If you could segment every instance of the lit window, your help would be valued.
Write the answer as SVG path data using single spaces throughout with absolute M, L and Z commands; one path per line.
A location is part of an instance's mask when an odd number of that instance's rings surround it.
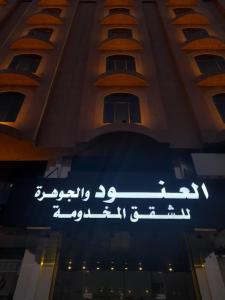
M 122 13 L 129 14 L 130 10 L 126 8 L 112 8 L 114 9 L 109 9 L 109 13 L 112 14 L 117 14 Z
M 135 72 L 136 70 L 134 57 L 126 55 L 115 55 L 107 57 L 106 62 L 106 71 L 109 72 Z
M 195 59 L 200 70 L 203 74 L 209 75 L 215 73 L 225 72 L 225 61 L 223 57 L 215 55 L 198 55 L 200 56 L 196 56 Z
M 16 119 L 22 105 L 25 98 L 25 95 L 15 92 L 1 92 L 0 95 L 0 122 L 14 122 Z
M 202 28 L 187 28 L 183 30 L 183 32 L 185 36 L 188 41 L 191 40 L 202 38 L 209 37 L 209 35 L 207 31 L 208 30 L 206 30 Z
M 13 58 L 8 68 L 9 69 L 14 71 L 25 72 L 33 73 L 36 72 L 37 69 L 41 60 L 41 56 L 33 54 L 24 54 L 22 55 L 18 55 Z
M 41 39 L 42 40 L 49 41 L 50 38 L 52 34 L 53 30 L 54 29 L 44 28 L 35 28 L 31 30 L 30 30 L 28 34 L 28 37 L 33 38 Z
M 225 123 L 225 93 L 220 93 L 222 94 L 217 94 L 213 96 L 213 100 L 216 107 L 224 123 Z
M 108 95 L 104 99 L 104 123 L 112 123 L 116 122 L 121 123 L 140 123 L 140 112 L 139 101 L 138 97 L 132 94 L 122 93 L 116 93 Z
M 108 34 L 108 38 L 132 38 L 132 31 L 130 29 L 124 28 L 112 28 L 114 29 L 109 29 Z
M 174 12 L 177 17 L 181 16 L 181 15 L 194 12 L 195 11 L 191 8 L 177 8 L 173 10 L 175 11 Z

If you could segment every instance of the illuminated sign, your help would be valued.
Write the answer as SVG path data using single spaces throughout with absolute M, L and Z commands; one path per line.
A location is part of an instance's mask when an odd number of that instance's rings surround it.
M 159 179 L 158 183 L 160 186 L 160 191 L 144 191 L 140 192 L 126 191 L 119 191 L 113 186 L 106 189 L 104 185 L 100 184 L 97 191 L 92 190 L 76 186 L 75 189 L 59 190 L 54 186 L 50 193 L 45 191 L 42 185 L 38 185 L 34 194 L 34 200 L 40 202 L 51 201 L 51 206 L 53 209 L 53 213 L 49 212 L 54 219 L 71 219 L 72 221 L 79 222 L 86 219 L 106 219 L 128 220 L 134 223 L 140 220 L 191 220 L 191 210 L 188 206 L 176 208 L 176 204 L 166 203 L 168 202 L 163 203 L 164 208 L 162 213 L 162 204 L 159 209 L 157 206 L 157 202 L 153 205 L 150 201 L 152 200 L 157 201 L 157 199 L 174 201 L 181 200 L 200 200 L 200 192 L 207 200 L 209 197 L 209 193 L 205 183 L 204 182 L 199 185 L 193 182 L 191 183 L 190 187 L 183 186 L 178 189 L 178 192 L 168 191 L 165 186 L 165 181 Z M 99 210 L 101 211 L 96 211 L 96 207 L 93 208 L 87 207 L 83 209 L 77 208 L 78 204 L 77 200 L 85 203 L 96 199 L 108 204 Z M 140 199 L 147 200 L 145 212 L 140 212 L 138 208 L 138 204 L 133 203 L 134 199 L 141 201 Z M 126 205 L 118 205 L 114 208 L 114 204 L 118 204 L 119 199 L 125 199 L 129 201 Z M 71 210 L 68 212 L 68 204 L 65 212 L 65 203 L 69 204 Z
M 78 172 L 65 179 L 32 178 L 18 181 L 11 189 L 10 198 L 6 205 L 3 216 L 0 214 L 0 225 L 11 226 L 25 226 L 50 227 L 57 230 L 76 230 L 105 226 L 119 230 L 128 230 L 132 227 L 142 230 L 142 226 L 148 226 L 159 228 L 168 226 L 178 228 L 205 227 L 212 228 L 225 226 L 225 204 L 224 200 L 225 190 L 224 179 L 203 179 L 195 177 L 188 179 L 176 179 L 169 173 L 131 172 L 111 172 Z

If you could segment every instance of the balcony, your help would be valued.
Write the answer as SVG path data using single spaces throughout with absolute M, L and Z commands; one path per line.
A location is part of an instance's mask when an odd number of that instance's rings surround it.
M 101 24 L 104 25 L 134 25 L 138 24 L 137 19 L 133 16 L 128 13 L 112 13 L 108 15 L 103 19 L 102 18 Z
M 182 49 L 185 50 L 225 50 L 225 41 L 216 37 L 207 36 L 209 37 L 204 37 L 192 39 L 186 42 L 182 45 Z
M 132 38 L 122 38 L 118 37 L 116 38 L 109 38 L 103 41 L 100 45 L 98 49 L 101 51 L 124 51 L 122 50 L 131 51 L 139 51 L 143 49 L 139 42 L 136 40 Z
M 220 71 L 222 72 L 216 72 L 214 73 L 201 75 L 196 82 L 197 86 L 204 87 L 220 87 L 225 86 L 225 71 Z
M 105 2 L 105 6 L 110 7 L 128 7 L 133 6 L 133 0 L 106 0 Z
M 65 0 L 40 0 L 38 3 L 39 6 L 45 6 L 66 7 L 70 5 L 69 1 Z
M 186 7 L 191 6 L 195 6 L 197 4 L 197 0 L 167 0 L 166 3 L 166 5 L 171 6 L 177 6 L 182 7 L 182 6 Z
M 197 12 L 196 12 L 192 11 L 194 12 L 185 13 L 180 15 L 173 20 L 173 24 L 176 25 L 204 25 L 209 24 L 208 18 L 205 16 Z
M 121 72 L 123 71 L 115 73 L 116 72 L 106 72 L 98 77 L 97 82 L 96 80 L 95 85 L 98 87 L 146 87 L 149 85 L 148 84 L 144 77 L 140 74 L 136 72 Z
M 40 12 L 33 15 L 28 18 L 27 23 L 29 25 L 60 25 L 64 22 L 63 21 L 60 17 L 50 13 L 44 12 Z
M 25 36 L 21 38 L 16 40 L 11 44 L 10 48 L 14 50 L 51 50 L 55 47 L 54 46 L 51 42 L 44 39 L 27 36 Z
M 0 86 L 27 86 L 36 87 L 40 85 L 40 78 L 37 76 L 33 74 L 25 72 L 20 72 L 8 69 L 4 69 L 6 70 L 0 70 Z

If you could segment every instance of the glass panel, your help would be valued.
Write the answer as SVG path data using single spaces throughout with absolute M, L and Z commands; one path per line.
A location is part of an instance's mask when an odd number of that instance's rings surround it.
M 139 100 L 137 96 L 131 94 L 121 93 L 117 93 L 106 96 L 104 100 L 104 122 L 107 123 L 107 122 L 112 123 L 115 121 L 118 122 L 139 123 L 141 122 L 140 113 Z
M 104 106 L 104 123 L 112 123 L 114 120 L 114 106 L 112 102 L 109 102 L 105 101 Z
M 124 28 L 116 28 L 114 29 L 110 29 L 108 32 L 108 38 L 132 38 L 132 31 L 130 29 Z
M 23 94 L 10 92 L 8 93 L 0 93 L 0 121 L 3 122 L 14 122 L 16 119 L 23 102 L 25 97 Z
M 216 56 L 212 55 L 201 55 L 203 56 L 198 56 L 196 57 L 196 61 L 199 67 L 200 71 L 204 74 L 211 74 L 225 71 L 225 61 L 223 57 Z
M 141 122 L 140 117 L 140 110 L 139 103 L 138 99 L 133 99 L 135 100 L 131 103 L 130 104 L 130 119 L 132 123 L 139 123 Z
M 207 37 L 209 36 L 208 32 L 204 29 L 200 28 L 187 28 L 189 29 L 184 29 L 183 32 L 187 40 L 189 40 L 201 38 Z
M 53 31 L 52 29 L 42 28 L 34 28 L 36 29 L 32 29 L 28 34 L 29 37 L 40 39 L 47 41 L 49 40 Z
M 225 95 L 224 93 L 222 94 L 218 94 L 214 96 L 213 95 L 213 100 L 216 107 L 224 123 L 225 123 Z
M 135 60 L 133 57 L 124 55 L 117 55 L 113 56 L 107 57 L 106 66 L 106 71 L 109 72 L 135 72 L 136 70 L 135 64 Z
M 41 59 L 41 57 L 37 55 L 19 55 L 14 57 L 9 66 L 9 69 L 16 71 L 23 72 L 27 72 L 32 73 L 36 71 Z
M 129 104 L 124 102 L 116 102 L 115 105 L 114 110 L 115 116 L 115 120 L 116 122 L 129 123 Z
M 57 8 L 46 8 L 41 10 L 43 11 L 41 12 L 48 13 L 55 16 L 59 16 L 61 12 L 61 9 Z

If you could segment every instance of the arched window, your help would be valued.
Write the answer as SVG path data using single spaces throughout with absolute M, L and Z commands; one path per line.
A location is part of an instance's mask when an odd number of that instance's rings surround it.
M 106 71 L 109 72 L 135 72 L 136 70 L 134 57 L 126 55 L 115 55 L 107 57 L 106 62 Z
M 0 122 L 14 122 L 16 119 L 22 105 L 25 98 L 25 95 L 15 92 L 0 92 Z
M 109 9 L 109 14 L 112 14 L 119 13 L 117 14 L 122 13 L 129 14 L 130 10 L 126 8 L 112 8 L 114 9 Z
M 60 16 L 62 10 L 59 8 L 46 8 L 42 9 L 43 14 L 44 13 L 46 13 L 56 16 Z
M 104 99 L 104 123 L 112 123 L 116 122 L 123 123 L 140 123 L 140 112 L 139 101 L 138 97 L 132 94 L 124 93 L 115 93 L 113 94 L 107 95 Z
M 8 68 L 9 69 L 14 71 L 25 72 L 33 73 L 36 72 L 37 69 L 41 60 L 41 56 L 34 54 L 24 54 L 22 55 L 18 55 L 13 58 Z
M 195 59 L 199 68 L 202 73 L 207 75 L 215 73 L 224 72 L 225 72 L 225 61 L 223 57 L 215 55 L 210 55 L 206 54 L 208 55 L 200 55 L 195 57 Z
M 191 8 L 175 8 L 174 11 L 175 15 L 178 17 L 184 14 L 191 13 L 195 11 Z
M 30 30 L 28 34 L 28 37 L 33 38 L 41 39 L 42 40 L 49 41 L 50 38 L 52 34 L 53 30 L 54 29 L 46 28 L 34 28 Z
M 191 40 L 207 37 L 209 37 L 209 35 L 207 31 L 208 30 L 206 30 L 202 28 L 185 28 L 187 29 L 183 29 L 183 32 L 185 36 L 188 41 Z
M 108 38 L 132 38 L 132 30 L 127 28 L 112 28 L 114 29 L 109 29 L 108 32 Z
M 225 123 L 225 93 L 219 93 L 221 94 L 217 94 L 213 96 L 213 100 L 216 107 L 224 123 Z

